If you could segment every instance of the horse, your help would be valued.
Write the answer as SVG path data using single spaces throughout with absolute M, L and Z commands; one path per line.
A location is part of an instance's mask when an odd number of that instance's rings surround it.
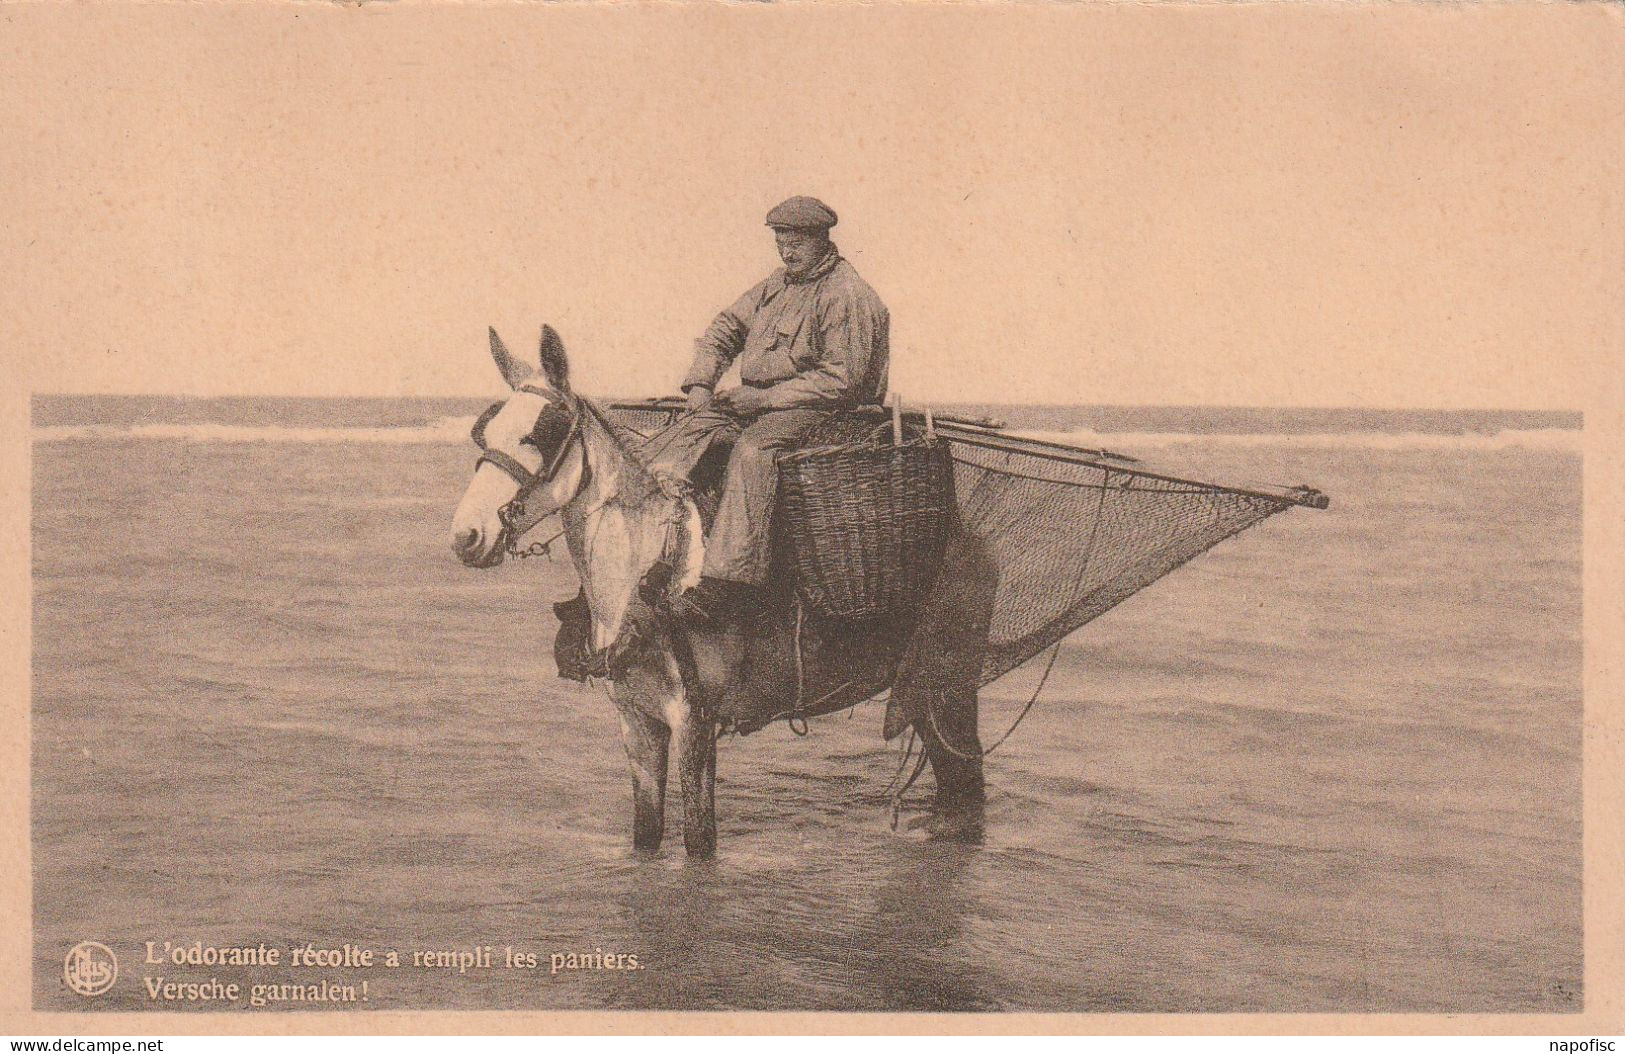
M 609 683 L 631 772 L 634 849 L 653 852 L 662 845 L 669 756 L 675 751 L 682 798 L 684 847 L 691 858 L 710 857 L 716 849 L 715 779 L 718 735 L 731 712 L 746 731 L 776 717 L 799 719 L 845 709 L 891 688 L 885 734 L 888 739 L 911 727 L 923 745 L 919 765 L 931 764 L 936 786 L 935 808 L 926 821 L 932 838 L 979 839 L 983 788 L 980 744 L 976 735 L 975 678 L 986 627 L 964 613 L 989 608 L 988 591 L 973 584 L 990 580 L 974 546 L 950 540 L 941 587 L 911 616 L 887 625 L 846 626 L 806 619 L 793 604 L 777 604 L 742 625 L 691 631 L 659 617 L 658 593 L 686 589 L 698 581 L 705 551 L 701 513 L 689 487 L 651 475 L 629 442 L 594 403 L 571 389 L 569 360 L 557 332 L 544 325 L 535 364 L 516 358 L 492 328 L 490 353 L 511 394 L 482 416 L 474 432 L 481 454 L 451 523 L 451 550 L 466 567 L 491 569 L 516 550 L 515 540 L 556 513 L 590 613 L 592 647 L 614 657 Z

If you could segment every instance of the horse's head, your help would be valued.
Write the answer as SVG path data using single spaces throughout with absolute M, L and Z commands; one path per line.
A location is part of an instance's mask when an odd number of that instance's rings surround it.
M 480 450 L 474 474 L 454 516 L 451 541 L 454 554 L 469 567 L 490 567 L 502 562 L 509 542 L 572 501 L 582 489 L 587 471 L 582 436 L 584 409 L 570 389 L 567 355 L 555 330 L 543 326 L 537 368 L 512 356 L 493 328 L 490 332 L 491 353 L 512 394 L 504 401 L 493 404 L 476 422 L 471 436 Z

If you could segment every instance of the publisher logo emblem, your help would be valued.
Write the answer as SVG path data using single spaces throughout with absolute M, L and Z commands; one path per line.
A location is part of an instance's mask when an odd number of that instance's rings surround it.
M 116 979 L 118 967 L 115 955 L 106 945 L 92 941 L 85 941 L 75 946 L 67 955 L 64 967 L 64 978 L 67 985 L 78 994 L 88 997 L 100 995 L 109 990 Z

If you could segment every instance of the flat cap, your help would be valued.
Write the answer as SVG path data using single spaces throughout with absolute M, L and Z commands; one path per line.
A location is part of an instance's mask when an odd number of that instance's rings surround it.
M 837 225 L 838 217 L 834 210 L 816 198 L 805 196 L 794 196 L 773 208 L 766 216 L 766 225 L 775 228 L 792 228 L 827 229 Z

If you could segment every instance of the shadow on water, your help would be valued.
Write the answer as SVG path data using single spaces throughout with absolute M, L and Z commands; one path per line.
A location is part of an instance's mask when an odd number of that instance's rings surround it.
M 992 993 L 998 987 L 972 948 L 967 955 L 966 922 L 982 915 L 968 882 L 982 856 L 978 847 L 947 843 L 910 844 L 893 857 L 877 896 L 870 926 L 873 936 L 873 981 L 886 993 L 885 1008 L 903 1010 L 986 1010 L 1000 1007 Z
M 694 864 L 650 859 L 624 873 L 618 902 L 630 940 L 648 967 L 616 988 L 611 1005 L 643 1008 L 864 1009 L 947 1011 L 997 1009 L 996 981 L 965 948 L 967 921 L 980 915 L 967 881 L 979 865 L 979 849 L 962 845 L 926 844 L 887 837 L 818 871 L 812 884 L 777 871 L 746 876 L 721 863 Z

